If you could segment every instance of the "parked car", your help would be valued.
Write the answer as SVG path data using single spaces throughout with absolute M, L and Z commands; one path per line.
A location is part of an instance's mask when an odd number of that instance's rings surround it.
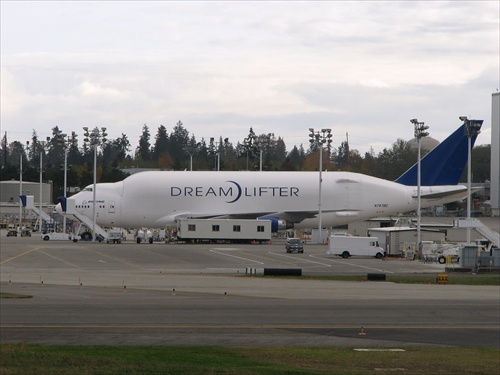
M 7 235 L 7 237 L 13 236 L 17 237 L 17 232 L 18 234 L 17 230 L 8 230 Z
M 304 249 L 302 239 L 298 238 L 288 238 L 285 245 L 287 254 L 288 253 L 294 253 L 292 252 L 303 253 Z

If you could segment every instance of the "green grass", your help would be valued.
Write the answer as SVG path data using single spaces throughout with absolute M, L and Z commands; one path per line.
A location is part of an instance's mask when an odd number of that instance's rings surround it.
M 0 293 L 0 299 L 10 299 L 27 298 L 31 298 L 34 296 L 29 295 L 25 295 L 9 293 Z
M 2 344 L 0 348 L 0 375 L 19 374 L 139 374 L 143 375 L 152 374 L 250 374 L 254 375 L 295 374 L 399 374 L 498 374 L 500 370 L 500 352 L 494 349 L 409 347 L 403 352 L 356 352 L 352 348 L 296 347 L 235 348 L 215 347 L 169 347 L 153 346 L 121 347 L 99 346 L 50 346 L 15 344 Z
M 444 273 L 448 275 L 448 284 L 457 285 L 475 285 L 479 286 L 483 285 L 500 286 L 500 274 L 494 274 L 477 275 L 467 274 L 460 274 Z M 386 275 L 386 282 L 390 282 L 408 284 L 437 284 L 437 277 L 438 273 L 434 274 L 424 274 L 402 275 Z M 367 274 L 361 275 L 349 275 L 327 276 L 249 276 L 252 277 L 280 278 L 287 278 L 311 280 L 349 281 L 356 281 L 358 282 L 367 280 Z M 372 281 L 376 283 L 380 281 Z

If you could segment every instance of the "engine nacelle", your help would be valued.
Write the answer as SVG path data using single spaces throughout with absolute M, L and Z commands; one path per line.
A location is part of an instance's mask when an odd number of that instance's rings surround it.
M 264 217 L 259 217 L 256 219 L 261 220 L 267 220 L 271 221 L 271 227 L 272 233 L 275 233 L 281 230 L 293 229 L 294 227 L 294 223 L 281 219 L 275 217 L 267 216 L 262 216 Z

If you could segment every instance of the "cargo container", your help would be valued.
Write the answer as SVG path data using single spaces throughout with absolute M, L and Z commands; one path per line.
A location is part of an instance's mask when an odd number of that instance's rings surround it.
M 180 219 L 177 224 L 177 241 L 196 242 L 215 242 L 244 243 L 257 242 L 259 243 L 271 241 L 271 220 L 254 220 L 232 219 Z

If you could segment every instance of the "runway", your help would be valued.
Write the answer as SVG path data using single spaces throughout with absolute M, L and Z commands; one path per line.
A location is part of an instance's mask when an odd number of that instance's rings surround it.
M 334 258 L 326 255 L 326 247 L 317 245 L 306 246 L 304 254 L 286 254 L 282 245 L 178 245 L 125 243 L 120 245 L 64 242 L 45 242 L 37 238 L 3 238 L 0 264 L 2 292 L 29 295 L 34 298 L 0 300 L 0 341 L 50 344 L 173 345 L 281 346 L 285 345 L 316 346 L 368 346 L 395 347 L 413 345 L 428 345 L 500 348 L 500 323 L 499 288 L 490 286 L 422 285 L 407 285 L 384 282 L 343 282 L 306 279 L 308 275 L 363 274 L 368 272 L 437 274 L 443 271 L 442 265 L 413 262 Z M 247 268 L 255 268 L 258 274 L 266 267 L 282 267 L 301 268 L 305 277 L 298 279 L 244 275 Z

